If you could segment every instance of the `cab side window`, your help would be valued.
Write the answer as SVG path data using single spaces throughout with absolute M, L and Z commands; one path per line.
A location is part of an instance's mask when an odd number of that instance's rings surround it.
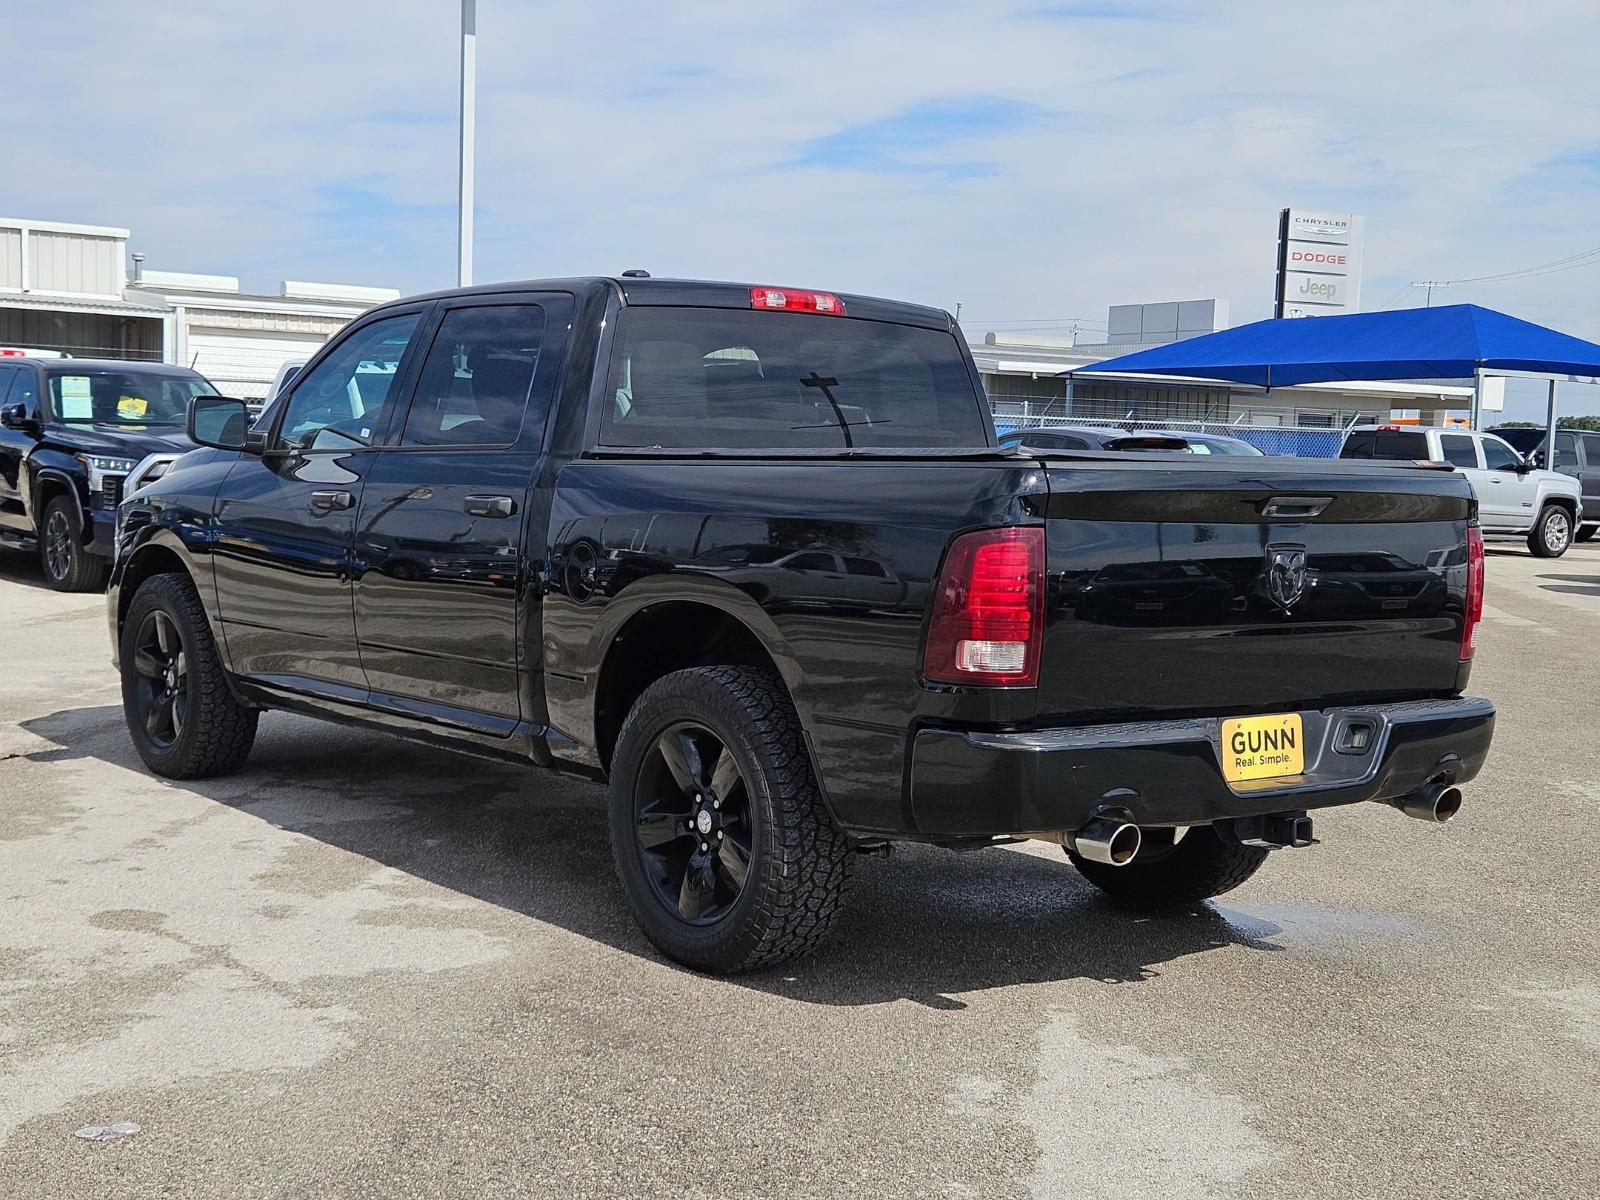
M 1555 440 L 1555 461 L 1553 465 L 1556 470 L 1573 471 L 1579 466 L 1577 456 L 1577 439 L 1575 434 L 1569 433 L 1558 433 Z
M 392 388 L 402 360 L 419 323 L 420 314 L 411 313 L 379 320 L 351 334 L 323 360 L 297 379 L 279 426 L 275 444 L 282 450 L 345 450 L 368 445 L 383 434 L 388 422 Z
M 423 364 L 399 444 L 406 446 L 461 446 L 506 447 L 518 442 L 539 358 L 544 329 L 544 309 L 533 304 L 462 307 L 446 312 Z
M 1486 468 L 1490 470 L 1512 470 L 1520 463 L 1520 458 L 1510 446 L 1499 439 L 1486 437 L 1481 441 Z

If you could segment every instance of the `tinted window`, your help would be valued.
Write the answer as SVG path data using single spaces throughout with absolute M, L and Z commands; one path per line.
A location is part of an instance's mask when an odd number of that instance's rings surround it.
M 1426 434 L 1416 430 L 1380 429 L 1354 431 L 1349 434 L 1341 450 L 1341 458 L 1414 460 L 1430 458 Z
M 1585 454 L 1586 467 L 1591 472 L 1600 470 L 1600 433 L 1584 433 L 1583 438 L 1583 446 Z M 17 397 L 13 394 L 12 403 L 17 402 Z
M 184 425 L 189 400 L 196 395 L 215 394 L 215 388 L 197 375 L 169 375 L 154 371 L 126 371 L 114 369 L 69 368 L 48 374 L 49 414 L 62 423 L 96 423 L 144 427 L 159 426 L 171 427 Z
M 1206 445 L 1209 449 L 1209 453 L 1227 456 L 1264 456 L 1260 449 L 1248 443 L 1240 441 L 1216 441 L 1203 443 L 1197 442 L 1191 444 L 1196 447 Z
M 0 405 L 8 404 L 8 393 L 14 377 L 18 372 L 14 367 L 0 365 Z
M 15 369 L 16 378 L 6 403 L 12 405 L 22 404 L 30 415 L 37 414 L 38 408 L 38 385 L 36 372 L 30 368 L 24 367 Z
M 971 379 L 959 343 L 950 332 L 815 314 L 742 310 L 636 307 L 625 310 L 620 318 L 601 430 L 601 443 L 625 446 L 708 447 L 982 446 L 988 443 L 986 411 Z
M 1444 460 L 1456 466 L 1466 468 L 1478 468 L 1477 454 L 1473 439 L 1467 436 L 1455 434 L 1443 434 L 1439 437 Z
M 1577 439 L 1575 434 L 1569 433 L 1558 433 L 1555 440 L 1555 469 L 1572 471 L 1577 469 L 1579 465 L 1577 458 Z
M 793 570 L 811 572 L 835 572 L 838 568 L 832 556 L 824 553 L 811 552 L 793 555 L 783 565 Z
M 1514 469 L 1520 462 L 1520 456 L 1507 444 L 1494 437 L 1484 437 L 1481 442 L 1486 468 L 1490 470 L 1505 470 Z
M 846 573 L 853 576 L 860 576 L 884 578 L 886 573 L 881 564 L 873 560 L 852 556 L 843 556 Z
M 383 433 L 388 421 L 388 398 L 404 353 L 419 321 L 419 314 L 406 314 L 373 322 L 348 336 L 314 367 L 309 367 L 296 382 L 285 409 L 277 441 L 280 446 L 292 449 L 348 449 L 353 445 L 367 445 Z
M 1044 433 L 1031 433 L 1024 436 L 1023 444 L 1032 447 L 1051 449 L 1087 449 L 1087 443 L 1081 438 L 1062 434 Z
M 537 363 L 544 324 L 543 308 L 532 305 L 505 305 L 450 309 L 442 321 L 422 367 L 401 438 L 402 445 L 463 445 L 508 446 L 518 440 Z

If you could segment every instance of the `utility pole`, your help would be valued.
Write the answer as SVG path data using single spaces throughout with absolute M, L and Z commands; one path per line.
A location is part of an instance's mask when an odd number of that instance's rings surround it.
M 1421 287 L 1426 289 L 1426 296 L 1425 307 L 1431 307 L 1431 298 L 1434 288 L 1445 288 L 1452 285 L 1450 281 L 1422 280 L 1424 281 L 1412 281 L 1411 287 Z
M 461 16 L 459 160 L 458 214 L 458 286 L 465 287 L 472 283 L 473 199 L 475 137 L 476 11 L 476 0 L 462 0 Z

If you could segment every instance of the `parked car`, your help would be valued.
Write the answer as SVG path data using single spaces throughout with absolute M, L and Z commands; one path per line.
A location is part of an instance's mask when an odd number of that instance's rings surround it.
M 607 777 L 611 843 L 625 896 L 648 939 L 674 960 L 719 972 L 769 965 L 815 948 L 838 913 L 855 856 L 905 840 L 967 850 L 1031 837 L 1055 843 L 1098 888 L 1137 906 L 1185 905 L 1240 885 L 1277 849 L 1312 844 L 1311 810 L 1377 799 L 1430 822 L 1449 818 L 1488 754 L 1495 709 L 1466 689 L 1482 602 L 1483 556 L 1467 480 L 1446 468 L 1270 458 L 1248 473 L 1209 456 L 1029 457 L 998 448 L 976 366 L 948 313 L 864 296 L 632 277 L 527 283 L 438 293 L 376 307 L 342 330 L 248 430 L 241 401 L 196 398 L 189 426 L 204 448 L 126 502 L 107 612 L 131 741 L 148 768 L 172 779 L 221 774 L 245 763 L 263 710 L 305 712 L 521 762 Z M 1404 605 L 1308 597 L 1318 555 L 1351 556 L 1380 547 L 1394 555 Z
M 1567 474 L 1540 469 L 1498 435 L 1455 428 L 1388 425 L 1369 425 L 1350 428 L 1341 446 L 1341 459 L 1427 460 L 1450 463 L 1469 480 L 1478 502 L 1479 518 L 1486 535 L 1525 536 L 1531 552 L 1540 557 L 1558 557 L 1565 553 L 1584 521 L 1583 497 L 1578 482 Z
M 96 591 L 104 586 L 111 559 L 116 508 L 125 491 L 160 475 L 175 458 L 194 447 L 183 431 L 189 402 L 195 396 L 216 391 L 202 376 L 186 368 L 130 361 L 81 359 L 30 353 L 0 357 L 0 543 L 38 551 L 46 583 L 61 591 Z
M 1184 453 L 1204 455 L 1262 456 L 1263 452 L 1244 440 L 1227 436 L 1162 430 L 1144 430 L 1132 431 L 1115 427 L 1030 427 L 1012 431 L 999 438 L 1003 447 L 1037 449 L 1068 449 Z
M 1555 462 L 1549 465 L 1555 470 L 1580 479 L 1583 520 L 1574 535 L 1574 541 L 1585 542 L 1593 538 L 1600 529 L 1600 432 L 1558 429 L 1555 440 Z M 1491 431 L 1502 438 L 1537 466 L 1543 467 L 1546 430 L 1522 427 L 1514 428 L 1503 427 Z

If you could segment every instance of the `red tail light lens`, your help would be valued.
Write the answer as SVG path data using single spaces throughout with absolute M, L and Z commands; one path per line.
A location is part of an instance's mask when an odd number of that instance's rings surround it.
M 986 530 L 961 535 L 952 542 L 937 583 L 924 658 L 924 678 L 933 682 L 969 685 L 1036 687 L 1043 631 L 1045 532 L 1040 526 Z
M 1485 552 L 1481 528 L 1475 524 L 1468 527 L 1467 583 L 1460 653 L 1460 660 L 1465 661 L 1472 659 L 1475 653 L 1477 632 L 1483 613 L 1485 581 Z
M 825 315 L 844 315 L 845 310 L 842 301 L 835 295 L 821 292 L 769 287 L 751 287 L 751 308 L 778 311 L 793 311 L 810 312 Z

